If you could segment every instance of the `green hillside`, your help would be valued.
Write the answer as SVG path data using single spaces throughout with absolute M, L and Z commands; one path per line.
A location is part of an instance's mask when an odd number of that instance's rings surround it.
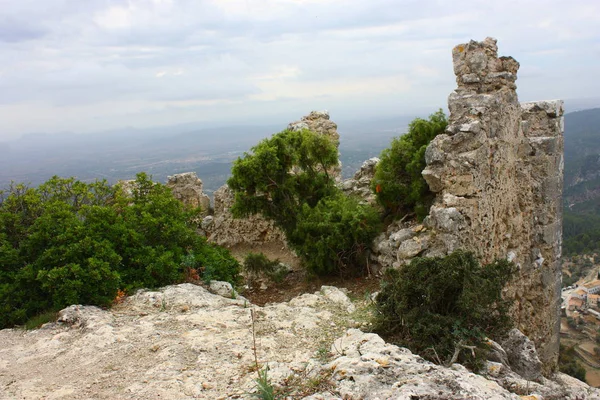
M 600 109 L 592 109 L 565 114 L 565 153 L 564 216 L 563 234 L 564 242 L 564 254 L 569 255 L 594 252 L 600 249 Z

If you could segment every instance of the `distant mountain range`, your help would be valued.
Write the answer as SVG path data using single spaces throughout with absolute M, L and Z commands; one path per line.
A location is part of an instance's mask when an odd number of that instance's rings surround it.
M 600 196 L 600 108 L 598 108 L 565 114 L 565 185 L 564 196 L 567 207 L 574 210 L 581 210 L 589 208 L 589 202 L 597 203 Z
M 92 181 L 96 179 L 107 179 L 111 184 L 121 179 L 133 179 L 136 173 L 143 171 L 152 175 L 154 180 L 164 182 L 167 176 L 182 172 L 194 171 L 203 180 L 206 192 L 210 194 L 224 183 L 229 175 L 232 162 L 260 140 L 284 129 L 286 124 L 281 125 L 237 126 L 200 128 L 190 125 L 139 130 L 130 128 L 93 134 L 58 133 L 54 134 L 30 134 L 9 142 L 0 142 L 0 188 L 8 186 L 11 181 L 22 182 L 35 186 L 55 175 L 66 177 L 75 176 L 82 181 Z M 405 131 L 412 117 L 408 117 L 342 122 L 338 124 L 341 137 L 340 149 L 346 177 L 352 175 L 364 160 L 380 153 L 389 143 L 391 138 Z
M 84 181 L 107 178 L 112 184 L 120 179 L 133 179 L 136 173 L 143 171 L 150 173 L 156 181 L 164 182 L 167 176 L 182 172 L 195 171 L 204 182 L 206 191 L 210 194 L 224 183 L 229 175 L 232 161 L 247 151 L 261 139 L 284 129 L 286 125 L 238 126 L 200 128 L 196 125 L 187 125 L 142 129 L 127 128 L 94 134 L 59 133 L 55 134 L 30 134 L 9 142 L 0 142 L 0 188 L 5 187 L 12 181 L 38 185 L 54 175 L 65 176 L 75 176 Z M 600 108 L 567 113 L 565 117 L 565 205 L 575 213 L 597 209 L 600 216 Z M 339 121 L 340 149 L 344 177 L 350 177 L 360 166 L 364 160 L 377 155 L 388 146 L 392 138 L 403 133 L 414 116 L 395 118 L 347 121 Z

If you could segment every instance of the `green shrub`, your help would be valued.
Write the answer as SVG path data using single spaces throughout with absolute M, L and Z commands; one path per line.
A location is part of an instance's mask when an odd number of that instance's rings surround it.
M 261 275 L 270 276 L 275 270 L 278 266 L 280 262 L 279 260 L 270 260 L 262 253 L 255 253 L 249 252 L 246 256 L 244 260 L 243 267 L 247 274 L 252 277 L 255 278 Z
M 290 271 L 286 265 L 282 263 L 278 263 L 278 265 L 270 272 L 267 275 L 271 281 L 278 283 L 282 283 Z
M 372 190 L 376 193 L 378 201 L 389 211 L 397 215 L 404 212 L 414 212 L 420 218 L 425 217 L 434 198 L 421 174 L 426 165 L 425 160 L 425 151 L 427 146 L 435 136 L 444 132 L 447 125 L 447 119 L 443 112 L 440 110 L 430 116 L 428 120 L 418 118 L 410 123 L 408 133 L 392 140 L 391 146 L 383 151 L 380 156 L 380 161 L 377 166 L 372 184 Z
M 71 304 L 110 305 L 120 288 L 129 291 L 141 287 L 150 288 L 180 282 L 184 279 L 189 256 L 202 264 L 206 276 L 231 282 L 238 282 L 239 265 L 227 251 L 208 244 L 195 233 L 194 221 L 198 210 L 186 210 L 164 185 L 153 183 L 147 175 L 142 173 L 137 176 L 131 196 L 126 196 L 120 188 L 111 186 L 105 181 L 88 184 L 76 180 L 55 177 L 35 189 L 13 184 L 9 189 L 0 195 L 0 328 L 22 323 L 34 316 L 49 310 L 56 310 Z
M 230 251 L 222 247 L 210 244 L 207 244 L 195 253 L 196 258 L 202 274 L 202 279 L 208 283 L 213 280 L 220 281 L 225 281 L 230 283 L 235 286 L 240 283 L 240 275 L 239 277 L 240 267 L 239 262 L 231 255 Z
M 384 278 L 381 291 L 376 300 L 376 330 L 396 343 L 409 349 L 432 361 L 446 363 L 451 359 L 458 344 L 477 347 L 475 358 L 470 352 L 460 352 L 459 362 L 474 368 L 479 367 L 480 355 L 485 352 L 484 337 L 499 339 L 511 328 L 512 323 L 508 315 L 509 302 L 502 299 L 501 295 L 503 286 L 514 274 L 514 265 L 505 260 L 500 260 L 488 265 L 481 266 L 472 253 L 457 251 L 443 258 L 415 258 L 400 270 L 388 270 Z
M 242 217 L 259 213 L 271 220 L 289 236 L 294 230 L 297 220 L 298 212 L 305 203 L 312 208 L 324 197 L 328 196 L 336 191 L 334 178 L 329 175 L 328 170 L 338 165 L 338 154 L 335 146 L 328 137 L 308 131 L 292 131 L 286 130 L 263 140 L 248 153 L 234 162 L 232 169 L 232 176 L 228 181 L 228 185 L 235 193 L 235 202 L 232 208 L 233 216 Z
M 195 252 L 202 248 L 204 241 L 199 238 L 191 222 L 197 214 L 197 210 L 186 210 L 183 204 L 172 196 L 171 190 L 164 185 L 152 182 L 146 174 L 142 173 L 137 175 L 131 196 L 125 196 L 121 190 L 117 191 L 112 209 L 104 210 L 98 215 L 88 216 L 95 226 L 94 230 L 103 230 L 110 235 L 110 241 L 114 244 L 123 260 L 118 269 L 127 291 L 140 287 L 154 288 L 182 280 L 184 271 L 181 260 L 191 251 Z
M 340 194 L 322 199 L 314 208 L 304 205 L 299 214 L 297 226 L 291 238 L 291 242 L 298 255 L 302 258 L 308 270 L 318 275 L 329 275 L 333 274 L 352 275 L 363 272 L 366 265 L 366 258 L 365 253 L 375 236 L 380 232 L 381 226 L 379 214 L 372 206 L 359 203 L 357 199 L 347 196 Z
M 328 137 L 305 130 L 300 132 L 284 131 L 262 141 L 252 149 L 252 154 L 246 154 L 235 162 L 228 184 L 235 193 L 235 202 L 231 210 L 236 217 L 259 213 L 271 220 L 284 231 L 291 247 L 295 249 L 308 269 L 317 274 L 324 274 L 356 272 L 364 262 L 363 252 L 367 249 L 379 228 L 379 217 L 372 207 L 359 204 L 356 200 L 348 198 L 335 186 L 335 181 L 328 171 L 338 165 L 338 154 L 335 146 Z
M 43 325 L 50 322 L 55 322 L 58 318 L 58 313 L 53 311 L 49 311 L 35 316 L 26 321 L 24 325 L 24 330 L 31 330 L 40 328 Z

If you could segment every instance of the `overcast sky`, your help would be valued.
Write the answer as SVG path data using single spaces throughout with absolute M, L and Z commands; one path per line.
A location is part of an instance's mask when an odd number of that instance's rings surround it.
M 517 89 L 521 100 L 600 97 L 600 0 L 407 1 L 403 0 L 0 0 L 0 140 L 24 133 L 62 131 L 87 132 L 127 126 L 144 127 L 200 121 L 226 123 L 263 122 L 300 117 L 313 109 L 328 109 L 334 118 L 406 115 L 443 106 L 455 85 L 451 62 L 451 49 L 457 44 L 490 36 L 497 38 L 500 54 L 514 56 L 521 64 Z

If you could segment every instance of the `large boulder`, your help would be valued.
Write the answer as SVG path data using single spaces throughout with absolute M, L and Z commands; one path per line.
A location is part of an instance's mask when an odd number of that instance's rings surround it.
M 525 379 L 532 381 L 540 381 L 542 378 L 542 363 L 538 356 L 535 345 L 530 339 L 517 329 L 512 329 L 509 333 L 508 338 L 502 342 L 502 347 L 506 352 L 511 369 Z
M 207 399 L 250 398 L 256 390 L 256 360 L 268 369 L 269 382 L 295 399 L 329 400 L 354 399 L 451 399 L 504 399 L 585 400 L 600 399 L 597 390 L 562 373 L 535 383 L 526 379 L 500 363 L 488 363 L 487 377 L 474 374 L 457 364 L 449 368 L 433 364 L 408 350 L 385 342 L 380 336 L 351 328 L 364 325 L 364 303 L 353 303 L 343 291 L 335 287 L 323 286 L 319 292 L 303 294 L 287 302 L 258 307 L 240 297 L 228 298 L 213 294 L 201 286 L 182 284 L 154 290 L 140 290 L 109 310 L 86 306 L 72 306 L 60 312 L 58 321 L 32 331 L 13 329 L 0 330 L 0 398 L 125 399 Z M 313 388 L 327 388 L 321 393 L 306 395 L 309 381 Z M 224 287 L 226 296 L 229 285 L 218 285 Z

